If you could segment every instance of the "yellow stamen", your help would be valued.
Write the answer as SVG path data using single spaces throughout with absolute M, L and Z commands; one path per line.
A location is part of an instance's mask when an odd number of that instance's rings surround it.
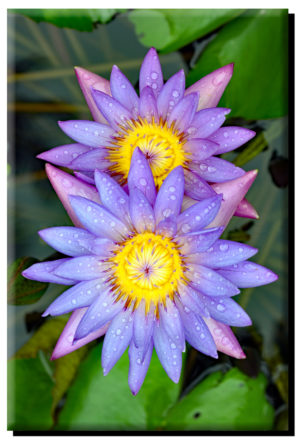
M 112 276 L 111 285 L 116 295 L 120 296 L 128 307 L 133 301 L 136 308 L 144 298 L 146 305 L 146 311 L 149 311 L 151 304 L 158 305 L 158 303 L 165 303 L 166 298 L 173 298 L 178 289 L 178 284 L 187 281 L 184 277 L 185 266 L 176 243 L 169 238 L 156 234 L 147 232 L 138 234 L 120 244 L 115 255 L 110 258 Z
M 154 119 L 150 122 L 140 117 L 136 120 L 129 121 L 125 126 L 120 126 L 120 130 L 114 139 L 111 147 L 108 147 L 108 159 L 112 164 L 110 169 L 112 174 L 121 175 L 123 183 L 127 180 L 132 155 L 135 148 L 139 147 L 141 151 L 145 154 L 151 168 L 156 186 L 160 187 L 163 181 L 171 170 L 180 165 L 184 167 L 187 161 L 187 155 L 184 150 L 185 134 L 175 129 L 173 122 L 170 127 L 168 123 L 161 118 L 157 124 Z

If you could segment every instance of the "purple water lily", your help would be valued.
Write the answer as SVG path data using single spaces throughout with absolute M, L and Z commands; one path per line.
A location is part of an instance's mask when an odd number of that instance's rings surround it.
M 220 183 L 232 180 L 244 175 L 244 170 L 221 158 L 217 155 L 236 149 L 254 137 L 255 132 L 245 128 L 233 126 L 221 127 L 231 109 L 216 107 L 225 88 L 232 76 L 233 64 L 225 66 L 206 76 L 185 90 L 185 77 L 183 69 L 174 75 L 164 84 L 162 71 L 156 50 L 151 48 L 142 63 L 139 80 L 140 98 L 131 84 L 117 66 L 112 67 L 110 82 L 81 68 L 75 68 L 79 82 L 95 121 L 71 121 L 59 122 L 61 129 L 77 143 L 57 147 L 37 156 L 54 164 L 71 168 L 79 178 L 94 184 L 94 170 L 98 169 L 112 175 L 122 185 L 127 183 L 131 159 L 135 147 L 139 147 L 148 160 L 153 174 L 155 184 L 158 188 L 173 168 L 179 166 L 184 167 L 185 183 L 185 194 L 193 199 L 200 200 L 214 196 L 215 192 L 210 183 Z M 257 219 L 257 213 L 249 203 L 245 200 L 237 210 L 237 215 Z
M 225 351 L 229 343 L 236 357 L 245 357 L 228 326 L 246 326 L 252 323 L 250 318 L 232 297 L 240 293 L 239 288 L 257 286 L 269 283 L 278 278 L 272 271 L 247 260 L 258 251 L 244 244 L 219 239 L 225 227 L 215 223 L 221 210 L 222 195 L 218 194 L 200 201 L 181 213 L 185 182 L 183 169 L 180 165 L 170 172 L 157 193 L 153 176 L 146 157 L 138 148 L 134 150 L 128 177 L 129 194 L 110 176 L 100 171 L 95 171 L 95 182 L 102 205 L 78 195 L 69 195 L 69 203 L 81 227 L 55 227 L 40 231 L 40 235 L 50 246 L 69 257 L 54 261 L 35 264 L 22 273 L 28 279 L 65 284 L 72 286 L 52 303 L 43 315 L 56 316 L 74 311 L 64 331 L 64 339 L 70 336 L 75 349 L 106 332 L 102 352 L 102 366 L 105 375 L 109 372 L 128 347 L 130 361 L 129 374 L 129 385 L 133 395 L 138 392 L 145 378 L 154 347 L 165 371 L 175 383 L 180 378 L 182 353 L 185 349 L 185 341 L 204 354 L 217 358 L 217 349 Z M 61 353 L 57 348 L 56 357 Z

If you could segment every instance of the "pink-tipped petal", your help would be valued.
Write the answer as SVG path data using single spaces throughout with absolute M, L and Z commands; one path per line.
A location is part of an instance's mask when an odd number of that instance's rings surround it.
M 100 337 L 105 334 L 108 328 L 109 324 L 107 324 L 102 327 L 91 333 L 85 337 L 73 343 L 75 333 L 80 321 L 88 308 L 80 308 L 82 309 L 75 310 L 70 317 L 64 329 L 59 338 L 52 354 L 51 359 L 54 360 L 74 351 L 92 341 Z
M 70 204 L 68 196 L 71 195 L 75 195 L 80 196 L 99 203 L 100 202 L 99 195 L 96 188 L 59 169 L 56 168 L 50 164 L 46 164 L 46 172 L 49 179 L 54 189 L 62 203 L 68 214 L 75 226 L 82 227 L 81 223 L 77 217 Z
M 211 318 L 204 317 L 205 322 L 209 330 L 212 335 L 216 345 L 218 351 L 220 351 L 228 355 L 238 359 L 245 359 L 246 357 L 240 345 L 232 331 L 229 326 L 215 320 Z
M 258 172 L 257 170 L 253 170 L 246 173 L 242 176 L 236 179 L 222 183 L 217 183 L 212 185 L 212 188 L 219 194 L 223 194 L 223 200 L 219 211 L 217 215 L 213 221 L 207 226 L 209 227 L 226 226 L 231 218 L 235 212 L 239 204 L 246 194 L 256 177 Z
M 259 216 L 256 210 L 253 206 L 246 198 L 242 199 L 237 208 L 234 214 L 235 216 L 253 219 L 257 219 L 260 217 Z
M 108 80 L 85 69 L 80 67 L 74 67 L 77 78 L 80 86 L 92 115 L 95 121 L 102 123 L 108 123 L 96 105 L 91 93 L 92 88 L 105 93 L 111 96 L 110 85 Z
M 233 72 L 233 64 L 229 64 L 216 70 L 201 79 L 188 88 L 185 93 L 186 95 L 195 92 L 199 92 L 199 99 L 198 106 L 197 110 L 208 108 L 216 107 L 222 95 L 232 76 Z

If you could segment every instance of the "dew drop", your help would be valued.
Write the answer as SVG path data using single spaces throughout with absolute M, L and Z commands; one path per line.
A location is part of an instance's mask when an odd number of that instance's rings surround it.
M 221 251 L 227 251 L 228 249 L 228 244 L 221 244 L 219 248 Z
M 146 186 L 147 184 L 147 182 L 145 178 L 141 178 L 139 182 L 141 186 Z
M 188 233 L 190 229 L 190 226 L 188 224 L 184 224 L 181 229 L 183 233 Z
M 168 208 L 166 208 L 163 212 L 164 217 L 166 217 L 166 218 L 170 216 L 172 212 L 172 210 Z

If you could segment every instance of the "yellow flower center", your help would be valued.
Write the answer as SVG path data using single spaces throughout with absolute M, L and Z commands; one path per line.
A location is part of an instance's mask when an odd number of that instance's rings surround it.
M 172 299 L 178 288 L 178 284 L 186 281 L 184 276 L 185 266 L 176 244 L 170 238 L 148 232 L 140 234 L 137 234 L 119 245 L 118 249 L 115 255 L 109 259 L 111 266 L 112 277 L 111 282 L 112 289 L 117 296 L 117 300 L 122 299 L 126 301 L 125 305 L 129 306 L 133 301 L 135 309 L 144 298 L 146 305 L 146 311 L 148 311 L 152 302 L 156 307 L 159 302 L 164 303 L 166 298 Z
M 137 146 L 145 155 L 151 168 L 156 186 L 160 187 L 163 181 L 171 170 L 180 165 L 184 167 L 187 160 L 185 150 L 184 152 L 185 134 L 179 131 L 174 128 L 174 123 L 169 126 L 161 117 L 158 124 L 152 119 L 151 123 L 140 117 L 136 120 L 128 121 L 126 126 L 120 126 L 120 130 L 112 143 L 112 147 L 108 147 L 108 159 L 113 164 L 110 169 L 113 174 L 121 175 L 121 182 L 125 182 L 127 178 L 130 166 L 131 158 L 134 150 Z

